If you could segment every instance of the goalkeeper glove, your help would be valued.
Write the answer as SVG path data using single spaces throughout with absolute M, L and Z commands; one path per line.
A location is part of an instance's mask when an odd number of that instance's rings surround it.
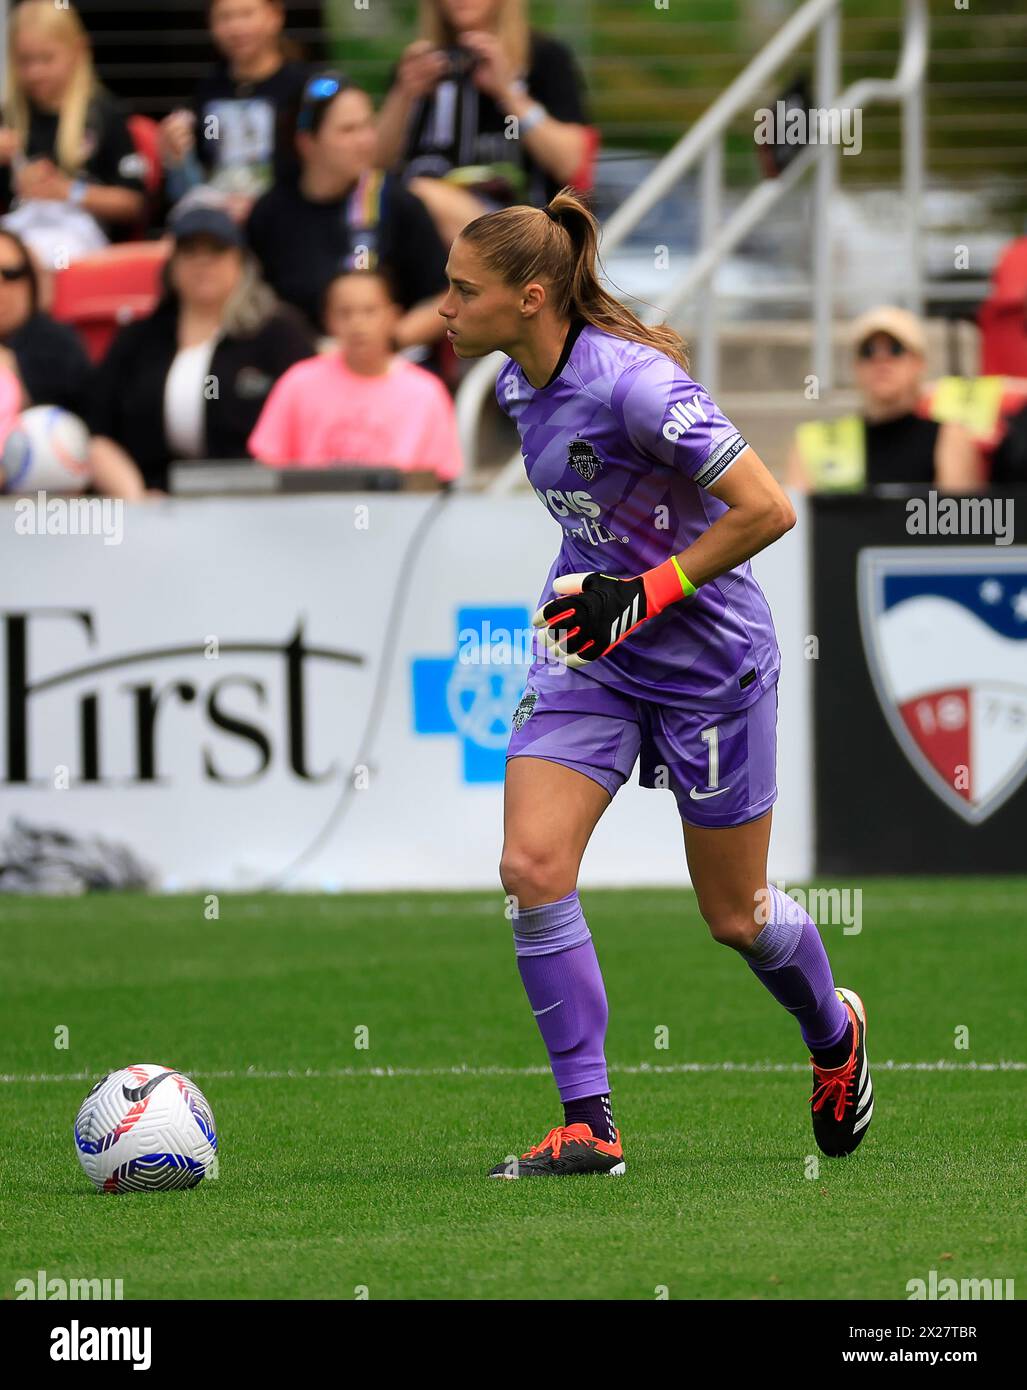
M 553 588 L 558 594 L 571 596 L 552 599 L 537 610 L 532 626 L 542 628 L 545 651 L 574 669 L 602 657 L 648 620 L 672 603 L 694 594 L 696 590 L 673 557 L 636 577 L 624 579 L 593 572 L 566 575 L 554 580 Z

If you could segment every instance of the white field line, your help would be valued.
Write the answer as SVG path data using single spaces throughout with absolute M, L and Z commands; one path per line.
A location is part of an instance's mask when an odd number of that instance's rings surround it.
M 373 1078 L 421 1078 L 451 1076 L 489 1077 L 494 1076 L 525 1077 L 550 1075 L 547 1066 L 518 1067 L 460 1065 L 445 1067 L 362 1066 L 358 1067 L 265 1069 L 255 1067 L 225 1070 L 190 1069 L 187 1074 L 196 1079 L 235 1080 L 272 1080 L 287 1079 L 310 1080 L 335 1080 Z M 722 1061 L 660 1064 L 612 1064 L 607 1068 L 611 1074 L 632 1075 L 803 1073 L 809 1071 L 809 1063 L 738 1062 Z M 1027 1061 L 976 1062 L 972 1061 L 888 1061 L 872 1063 L 875 1072 L 1022 1072 L 1027 1070 Z M 0 1074 L 0 1083 L 13 1084 L 84 1081 L 95 1079 L 100 1073 L 94 1070 L 68 1073 Z

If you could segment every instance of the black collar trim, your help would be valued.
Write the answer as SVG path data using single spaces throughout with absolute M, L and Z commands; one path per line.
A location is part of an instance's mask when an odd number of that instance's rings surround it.
M 546 390 L 557 380 L 566 366 L 574 346 L 583 329 L 587 326 L 587 321 L 583 317 L 575 316 L 567 333 L 560 357 L 550 377 L 538 390 Z

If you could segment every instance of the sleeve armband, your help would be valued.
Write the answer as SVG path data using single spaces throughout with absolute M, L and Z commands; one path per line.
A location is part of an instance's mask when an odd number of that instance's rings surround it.
M 749 447 L 747 441 L 739 434 L 735 433 L 719 443 L 694 477 L 694 482 L 707 489 L 722 476 L 742 452 Z

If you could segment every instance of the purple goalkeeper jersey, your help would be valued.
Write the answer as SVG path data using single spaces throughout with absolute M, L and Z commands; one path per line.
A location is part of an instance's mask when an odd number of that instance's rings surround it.
M 563 530 L 562 543 L 539 598 L 538 607 L 553 597 L 553 579 L 574 572 L 597 571 L 616 577 L 634 577 L 687 548 L 729 508 L 708 491 L 748 446 L 701 386 L 666 354 L 576 320 L 568 333 L 561 358 L 546 386 L 534 388 L 512 358 L 500 371 L 495 392 L 501 407 L 518 425 L 529 483 Z M 753 702 L 778 679 L 780 657 L 769 606 L 746 561 L 700 587 L 693 598 L 672 604 L 601 658 L 580 669 L 597 681 L 624 695 L 674 707 L 739 710 Z M 533 647 L 536 662 L 545 660 L 538 632 Z

